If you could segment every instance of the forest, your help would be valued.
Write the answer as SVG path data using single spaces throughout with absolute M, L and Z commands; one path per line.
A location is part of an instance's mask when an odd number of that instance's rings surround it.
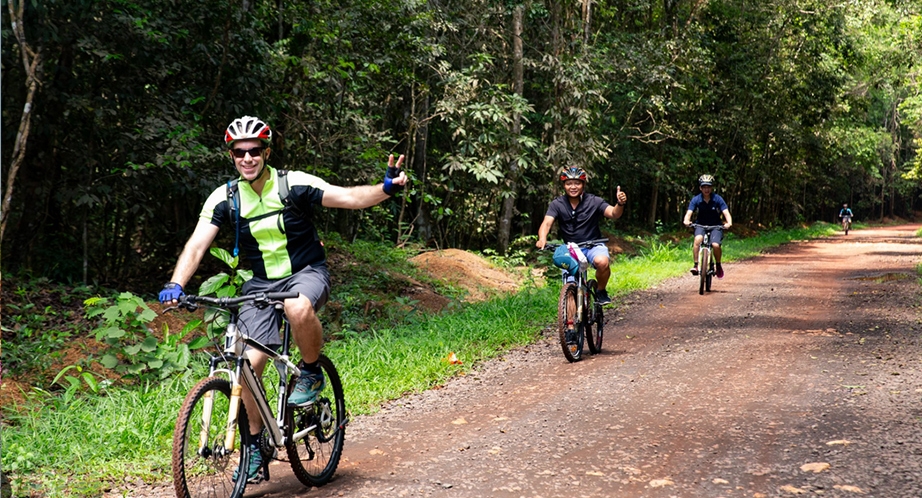
M 6 0 L 2 15 L 2 207 L 0 225 L 3 273 L 151 291 L 166 280 L 208 194 L 234 175 L 223 145 L 224 128 L 236 117 L 255 114 L 274 128 L 271 166 L 309 172 L 340 186 L 381 183 L 389 154 L 404 154 L 412 186 L 393 200 L 364 211 L 323 211 L 316 222 L 323 232 L 344 238 L 505 253 L 536 231 L 551 199 L 561 193 L 555 173 L 565 166 L 580 166 L 590 173 L 589 191 L 611 200 L 618 186 L 630 195 L 625 217 L 607 228 L 653 232 L 677 228 L 701 173 L 713 174 L 737 224 L 754 228 L 788 227 L 817 220 L 834 221 L 841 204 L 848 203 L 862 222 L 910 215 L 921 208 L 922 182 L 922 2 L 915 0 L 275 0 Z

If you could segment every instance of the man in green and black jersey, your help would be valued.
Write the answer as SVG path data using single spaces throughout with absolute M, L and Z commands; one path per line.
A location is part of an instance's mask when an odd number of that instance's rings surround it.
M 254 275 L 242 288 L 244 294 L 259 292 L 300 292 L 299 298 L 285 300 L 285 313 L 291 324 L 292 336 L 302 356 L 302 374 L 288 400 L 289 404 L 304 405 L 313 401 L 324 386 L 323 374 L 317 362 L 322 344 L 322 326 L 316 314 L 329 298 L 330 282 L 324 249 L 312 219 L 313 211 L 320 208 L 361 209 L 376 205 L 400 191 L 407 182 L 407 175 L 400 169 L 405 157 L 389 157 L 387 173 L 382 184 L 346 188 L 332 185 L 317 177 L 303 172 L 292 171 L 280 177 L 280 171 L 266 164 L 271 152 L 271 129 L 259 118 L 245 116 L 233 121 L 227 128 L 225 142 L 240 178 L 214 190 L 205 202 L 196 227 L 179 258 L 171 279 L 159 294 L 162 303 L 175 303 L 223 225 L 235 230 L 235 241 L 251 264 Z M 254 307 L 241 314 L 241 325 L 249 336 L 270 347 L 281 346 L 277 316 L 271 308 L 260 310 Z M 252 349 L 247 352 L 258 375 L 262 374 L 268 356 Z M 248 469 L 248 480 L 258 480 L 260 464 L 258 450 Z M 248 412 L 257 413 L 253 396 L 244 388 L 243 399 Z M 250 434 L 258 435 L 262 428 L 260 417 L 250 417 Z

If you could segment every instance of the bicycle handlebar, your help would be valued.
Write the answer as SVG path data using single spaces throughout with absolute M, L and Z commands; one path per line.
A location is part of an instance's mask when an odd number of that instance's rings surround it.
M 282 302 L 287 299 L 297 298 L 301 293 L 296 292 L 261 292 L 237 297 L 219 297 L 221 298 L 192 295 L 183 295 L 178 300 L 178 305 L 164 309 L 164 312 L 178 308 L 182 308 L 190 311 L 194 311 L 202 304 L 227 309 L 238 308 L 240 305 L 251 302 L 260 309 L 273 304 Z
M 606 243 L 610 240 L 606 239 L 598 239 L 576 243 L 577 246 L 582 247 L 587 247 Z M 561 246 L 566 245 L 566 243 L 549 243 L 544 246 L 543 250 L 553 250 Z
M 702 225 L 695 223 L 690 224 L 692 225 L 688 225 L 692 228 L 696 228 L 699 227 L 705 230 L 710 230 L 717 229 L 722 230 L 724 229 L 723 225 Z

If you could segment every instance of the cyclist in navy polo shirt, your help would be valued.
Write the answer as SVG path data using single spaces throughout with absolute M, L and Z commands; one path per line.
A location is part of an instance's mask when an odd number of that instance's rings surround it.
M 701 193 L 693 197 L 688 207 L 683 223 L 689 227 L 692 223 L 691 219 L 694 212 L 699 211 L 695 222 L 700 225 L 713 226 L 722 225 L 724 229 L 729 229 L 732 225 L 732 218 L 726 203 L 720 195 L 713 193 L 713 176 L 705 174 L 699 177 L 699 188 Z M 710 239 L 716 263 L 716 274 L 718 278 L 723 278 L 724 274 L 721 263 L 721 249 L 722 231 L 718 229 L 713 229 L 710 234 Z M 694 265 L 691 271 L 692 275 L 698 275 L 698 255 L 705 231 L 701 227 L 696 227 L 693 249 Z M 721 215 L 723 215 L 725 222 L 721 223 Z
M 621 218 L 628 196 L 618 188 L 616 195 L 617 201 L 615 206 L 611 205 L 599 197 L 585 192 L 588 176 L 582 168 L 570 167 L 560 172 L 559 179 L 564 185 L 565 194 L 553 200 L 550 204 L 544 219 L 538 231 L 537 247 L 542 250 L 547 242 L 547 237 L 556 219 L 562 241 L 578 243 L 602 238 L 599 223 L 602 217 L 614 219 Z M 582 250 L 596 271 L 597 290 L 596 299 L 599 304 L 610 304 L 611 300 L 607 293 L 606 287 L 610 276 L 610 256 L 607 246 L 602 243 Z

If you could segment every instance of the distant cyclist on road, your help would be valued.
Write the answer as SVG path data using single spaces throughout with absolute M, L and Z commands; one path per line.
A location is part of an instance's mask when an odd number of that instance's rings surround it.
M 618 189 L 616 195 L 616 205 L 611 205 L 599 197 L 585 192 L 588 176 L 582 168 L 570 167 L 559 172 L 558 179 L 563 183 L 565 195 L 555 198 L 550 204 L 538 232 L 537 248 L 543 249 L 547 243 L 547 237 L 556 219 L 562 241 L 578 243 L 602 238 L 599 223 L 602 217 L 616 219 L 622 216 L 627 199 L 626 193 Z M 596 271 L 597 284 L 596 301 L 601 304 L 611 304 L 606 288 L 610 275 L 610 255 L 605 243 L 581 249 Z
M 847 203 L 842 205 L 843 206 L 839 214 L 840 222 L 851 221 L 853 214 Z
M 691 219 L 694 212 L 698 212 L 695 223 L 699 225 L 712 226 L 722 225 L 724 229 L 729 229 L 732 225 L 732 218 L 726 203 L 720 195 L 713 193 L 714 177 L 705 173 L 698 179 L 700 193 L 693 197 L 690 202 L 683 222 L 685 226 L 689 226 L 693 223 Z M 721 263 L 721 252 L 722 230 L 713 228 L 710 233 L 710 240 L 716 264 L 716 275 L 719 279 L 724 277 L 724 272 Z M 704 229 L 696 226 L 693 248 L 694 265 L 690 272 L 694 275 L 698 275 L 698 255 L 704 235 Z M 721 214 L 725 221 L 721 223 Z
M 290 321 L 292 336 L 301 354 L 301 373 L 288 400 L 290 405 L 304 405 L 315 400 L 325 383 L 318 359 L 322 345 L 322 326 L 316 314 L 329 298 L 330 280 L 324 249 L 310 213 L 321 208 L 361 209 L 379 204 L 401 190 L 408 180 L 401 168 L 404 158 L 390 156 L 383 184 L 341 188 L 307 173 L 294 171 L 281 175 L 281 171 L 266 164 L 271 152 L 272 133 L 268 125 L 257 117 L 245 116 L 235 120 L 227 127 L 224 138 L 229 157 L 236 169 L 238 179 L 214 190 L 205 202 L 195 229 L 179 257 L 171 279 L 159 294 L 159 302 L 174 304 L 184 295 L 184 289 L 223 225 L 235 231 L 235 239 L 251 264 L 254 276 L 241 288 L 244 294 L 259 292 L 298 292 L 300 297 L 284 301 L 285 314 Z M 249 336 L 270 347 L 280 347 L 278 316 L 271 307 L 264 309 L 251 308 L 241 314 L 241 327 Z M 253 449 L 246 474 L 248 482 L 260 482 L 261 452 Z M 257 374 L 261 376 L 268 357 L 254 348 L 247 353 Z M 244 383 L 242 398 L 248 413 L 258 413 L 255 400 Z M 257 441 L 262 428 L 261 417 L 249 417 L 251 441 Z M 287 186 L 287 196 L 283 201 L 283 186 Z

